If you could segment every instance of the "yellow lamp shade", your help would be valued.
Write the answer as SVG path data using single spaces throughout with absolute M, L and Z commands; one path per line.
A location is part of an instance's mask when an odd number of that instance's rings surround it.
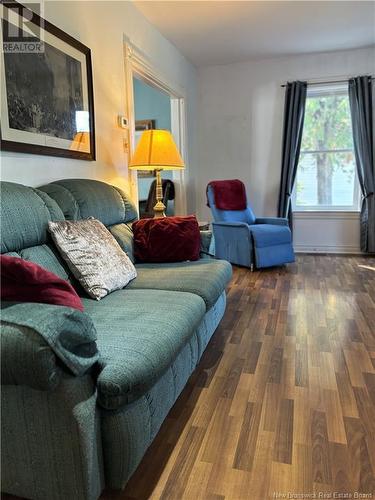
M 176 145 L 170 132 L 166 130 L 145 130 L 141 136 L 138 144 L 129 164 L 129 169 L 142 170 L 169 170 L 184 169 L 185 167 L 184 163 L 180 155 Z

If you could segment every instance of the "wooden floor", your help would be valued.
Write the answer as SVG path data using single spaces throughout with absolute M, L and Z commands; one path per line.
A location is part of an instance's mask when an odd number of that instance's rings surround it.
M 103 500 L 155 499 L 174 500 L 265 500 L 275 498 L 315 498 L 343 498 L 375 498 L 375 259 L 303 255 L 298 257 L 297 263 L 288 267 L 252 273 L 245 269 L 236 269 L 228 291 L 227 312 L 205 353 L 198 368 L 167 418 L 153 444 L 124 492 L 105 492 Z
M 252 273 L 245 269 L 236 269 L 229 289 L 227 312 L 205 353 L 201 362 L 161 429 L 159 434 L 124 492 L 103 495 L 103 499 L 228 500 L 263 500 L 275 498 L 293 498 L 290 494 L 316 494 L 316 498 L 355 498 L 355 491 L 368 495 L 361 498 L 375 498 L 375 259 L 303 255 L 298 257 L 297 263 L 288 267 Z M 333 497 L 333 492 L 353 494 Z

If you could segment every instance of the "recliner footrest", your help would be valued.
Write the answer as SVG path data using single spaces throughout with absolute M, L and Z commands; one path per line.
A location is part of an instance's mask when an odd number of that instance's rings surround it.
M 269 267 L 294 262 L 295 258 L 292 243 L 292 236 L 289 227 L 267 224 L 259 224 L 255 225 L 251 225 L 250 230 L 253 240 L 255 255 L 255 260 L 257 268 Z

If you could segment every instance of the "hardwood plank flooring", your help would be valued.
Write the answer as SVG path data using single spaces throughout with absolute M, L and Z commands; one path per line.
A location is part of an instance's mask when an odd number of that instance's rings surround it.
M 275 498 L 303 498 L 302 494 L 317 498 L 375 498 L 375 259 L 353 256 L 299 255 L 295 264 L 280 268 L 251 273 L 248 269 L 236 268 L 228 290 L 228 304 L 226 314 L 195 371 L 137 470 L 123 492 L 104 492 L 101 500 L 197 500 L 265 500 Z
M 324 494 L 326 498 L 334 498 L 333 494 L 368 494 L 367 499 L 375 497 L 375 259 L 349 256 L 299 255 L 295 264 L 286 267 L 251 273 L 248 269 L 235 268 L 233 279 L 229 287 L 227 313 L 210 343 L 199 365 L 162 428 L 162 435 L 157 437 L 124 492 L 106 492 L 102 500 L 184 499 L 263 500 L 276 498 L 276 494 Z M 168 439 L 169 427 L 174 428 L 176 419 L 180 421 L 180 434 Z M 163 450 L 165 454 L 160 466 L 152 458 Z M 192 431 L 197 439 L 191 440 Z

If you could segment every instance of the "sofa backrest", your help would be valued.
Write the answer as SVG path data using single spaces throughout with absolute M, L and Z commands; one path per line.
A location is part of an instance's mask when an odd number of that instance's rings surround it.
M 130 224 L 137 219 L 137 211 L 131 200 L 122 190 L 99 181 L 79 179 L 57 181 L 37 189 L 22 185 L 8 182 L 1 182 L 0 222 L 1 226 L 1 253 L 19 257 L 32 261 L 53 272 L 63 278 L 75 283 L 75 279 L 61 258 L 48 232 L 48 222 L 52 220 L 74 220 L 86 218 L 91 216 L 96 218 L 106 225 L 126 253 L 133 261 L 133 236 Z
M 59 206 L 67 220 L 76 220 L 93 217 L 99 220 L 106 226 L 116 239 L 122 248 L 129 256 L 133 261 L 133 236 L 131 228 L 131 224 L 138 218 L 136 207 L 127 194 L 122 190 L 116 187 L 97 180 L 85 179 L 64 179 L 42 186 L 38 189 L 48 194 Z
M 125 223 L 132 222 L 137 219 L 137 211 L 133 203 L 124 191 L 116 187 L 97 180 L 85 179 L 66 179 L 52 182 L 37 189 L 45 192 L 57 202 L 67 220 L 77 220 L 90 217 L 94 217 L 99 220 L 107 227 L 120 223 Z
M 58 254 L 48 232 L 48 221 L 64 220 L 64 215 L 56 202 L 45 193 L 36 189 L 22 185 L 8 182 L 1 182 L 0 222 L 1 226 L 1 253 L 20 257 L 34 262 L 48 269 L 64 279 L 71 281 L 73 277 L 67 267 Z

